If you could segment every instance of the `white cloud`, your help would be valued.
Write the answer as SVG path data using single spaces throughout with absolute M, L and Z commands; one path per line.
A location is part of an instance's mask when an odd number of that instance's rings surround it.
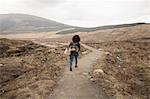
M 47 18 L 61 22 L 68 24 L 80 26 L 85 26 L 89 27 L 92 26 L 96 26 L 108 24 L 128 23 L 129 22 L 136 22 L 140 21 L 149 22 L 150 8 L 150 0 L 0 0 L 0 13 L 24 13 L 31 14 Z

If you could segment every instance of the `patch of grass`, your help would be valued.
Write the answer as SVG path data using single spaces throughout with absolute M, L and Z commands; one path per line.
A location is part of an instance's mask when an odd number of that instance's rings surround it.
M 94 67 L 95 69 L 99 68 L 103 70 L 104 71 L 104 75 L 100 76 L 100 75 L 95 76 L 94 79 L 96 79 L 97 83 L 105 89 L 107 93 L 118 99 L 126 99 L 130 98 L 139 99 L 148 99 L 150 90 L 150 66 L 149 68 L 150 62 L 150 43 L 148 42 L 144 42 L 139 39 L 140 40 L 124 41 L 106 42 L 94 44 L 88 44 L 91 46 L 98 48 L 102 48 L 106 51 L 110 53 L 109 55 L 105 55 L 103 60 L 98 60 L 100 61 L 96 63 Z

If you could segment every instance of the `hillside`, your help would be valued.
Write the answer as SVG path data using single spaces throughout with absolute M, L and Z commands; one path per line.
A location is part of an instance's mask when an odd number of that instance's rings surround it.
M 61 31 L 56 34 L 66 34 L 80 32 L 91 32 L 101 30 L 117 28 L 128 27 L 130 27 L 144 24 L 146 23 L 138 23 L 126 24 L 114 25 L 102 26 L 91 28 L 77 27 L 68 25 L 51 20 L 40 17 L 35 16 L 31 15 L 23 14 L 0 14 L 0 34 L 6 34 L 23 33 L 27 33 L 40 32 L 44 32 Z
M 56 84 L 56 79 L 61 73 L 66 63 L 66 58 L 63 54 L 63 48 L 56 49 L 52 49 L 41 45 L 36 44 L 30 41 L 14 40 L 4 39 L 0 39 L 0 99 L 42 99 L 48 95 Z
M 93 69 L 91 73 L 92 77 L 96 83 L 98 85 L 104 89 L 107 93 L 108 94 L 115 99 L 149 99 L 150 85 L 150 33 L 149 28 L 150 30 L 150 25 L 146 24 L 144 25 L 140 25 L 133 27 L 127 27 L 123 28 L 106 30 L 91 34 L 85 37 L 84 42 L 87 42 L 88 45 L 100 50 L 100 49 L 104 49 L 102 51 L 106 52 L 105 53 L 102 58 L 98 60 L 98 61 L 93 67 Z M 100 72 L 97 73 L 98 70 L 104 72 L 100 73 Z
M 0 34 L 13 33 L 20 33 L 24 32 L 22 33 L 31 32 L 46 32 L 55 31 L 63 29 L 71 28 L 72 26 L 67 25 L 54 21 L 39 17 L 25 14 L 0 14 Z
M 83 28 L 79 27 L 71 30 L 66 30 L 58 32 L 57 34 L 66 34 L 80 32 L 92 32 L 96 31 L 101 30 L 113 29 L 118 28 L 131 27 L 145 24 L 147 23 L 129 23 L 131 24 L 127 24 L 113 25 L 109 25 L 96 27 L 90 28 L 85 28 L 81 27 Z
M 6 39 L 2 38 L 4 39 L 0 39 L 0 99 L 45 99 L 52 91 L 57 84 L 58 78 L 60 77 L 64 70 L 67 64 L 68 59 L 64 52 L 66 45 L 54 43 L 56 44 L 53 44 L 57 47 L 49 46 L 49 47 L 42 45 L 40 45 L 31 41 L 21 40 Z M 85 54 L 82 52 L 87 52 L 85 48 L 81 47 L 80 58 Z M 46 45 L 51 45 L 49 44 L 48 44 Z

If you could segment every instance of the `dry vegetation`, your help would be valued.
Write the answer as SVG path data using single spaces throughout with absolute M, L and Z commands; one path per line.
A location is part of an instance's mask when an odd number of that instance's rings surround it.
M 143 38 L 150 37 L 150 24 L 144 24 L 146 25 L 142 25 L 127 27 L 121 28 L 117 28 L 105 30 L 95 31 L 96 32 L 87 33 L 87 35 L 83 35 L 82 41 L 86 43 L 88 42 L 89 43 L 97 43 L 111 41 L 119 41 L 130 40 L 134 39 Z
M 29 98 L 36 99 L 40 99 L 46 97 L 48 94 L 56 84 L 57 78 L 61 73 L 66 64 L 66 56 L 63 55 L 64 48 L 54 49 L 50 49 L 44 46 L 39 45 L 29 41 L 20 41 L 4 39 L 0 39 L 0 98 L 3 99 L 8 99 L 12 98 L 19 99 L 25 99 Z
M 141 26 L 141 28 L 137 27 L 133 27 L 135 28 L 129 30 L 133 31 L 130 34 L 130 31 L 123 29 L 124 31 L 128 31 L 128 35 L 124 35 L 124 39 L 123 37 L 123 36 L 119 34 L 120 29 L 119 31 L 115 30 L 117 32 L 118 32 L 116 37 L 115 40 L 111 39 L 107 40 L 103 40 L 103 42 L 97 42 L 98 38 L 94 40 L 91 41 L 94 43 L 89 43 L 89 40 L 87 44 L 98 49 L 100 49 L 98 48 L 104 49 L 105 53 L 102 59 L 99 60 L 94 66 L 92 74 L 93 78 L 97 84 L 104 88 L 108 94 L 115 98 L 116 99 L 149 99 L 150 97 L 149 92 L 150 94 L 150 33 L 148 28 L 147 27 L 149 26 Z M 137 29 L 134 31 L 138 34 L 134 36 L 131 36 L 133 32 L 133 34 L 135 34 L 133 29 Z M 104 72 L 98 72 L 100 73 L 94 72 L 99 69 L 103 71 Z M 123 39 L 120 39 L 121 36 Z
M 68 45 L 61 45 L 57 43 L 55 48 L 51 47 L 48 48 L 48 47 L 34 43 L 30 41 L 17 40 L 1 39 L 0 40 L 0 99 L 9 99 L 13 98 L 18 99 L 42 99 L 47 97 L 47 96 L 53 89 L 57 84 L 58 78 L 63 72 L 64 68 L 67 64 L 68 59 L 68 55 L 64 55 L 64 51 L 67 46 Z M 82 52 L 86 52 L 86 49 L 82 47 L 81 48 L 80 56 L 83 56 Z
M 100 48 L 107 52 L 94 66 L 92 74 L 93 78 L 97 84 L 104 88 L 108 94 L 117 99 L 149 99 L 150 87 L 150 24 L 141 25 L 132 27 L 128 27 L 113 29 L 103 30 L 92 32 L 86 33 L 88 32 L 79 33 L 75 33 L 80 35 L 81 41 L 89 45 L 98 49 Z M 34 41 L 41 43 L 45 43 L 53 47 L 50 48 L 36 44 L 30 41 L 12 40 L 4 39 L 0 39 L 0 99 L 7 99 L 11 98 L 20 99 L 29 99 L 27 98 L 35 99 L 39 99 L 44 98 L 52 91 L 54 87 L 57 83 L 57 79 L 62 73 L 67 61 L 67 55 L 64 55 L 63 53 L 67 43 L 70 42 L 70 39 L 74 34 L 64 36 L 60 39 L 56 38 L 43 38 L 45 39 L 40 38 Z M 81 50 L 80 55 L 81 57 L 88 50 L 82 47 Z M 98 69 L 103 70 L 99 73 L 94 74 L 94 71 Z

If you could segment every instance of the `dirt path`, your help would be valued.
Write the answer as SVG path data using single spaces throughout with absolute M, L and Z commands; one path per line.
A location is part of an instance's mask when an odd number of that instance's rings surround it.
M 108 98 L 104 92 L 89 80 L 88 73 L 91 69 L 92 64 L 99 58 L 100 58 L 102 54 L 103 53 L 86 45 L 82 44 L 85 48 L 87 48 L 92 51 L 88 54 L 84 56 L 80 59 L 79 58 L 78 66 L 80 67 L 76 68 L 73 68 L 73 70 L 74 71 L 70 72 L 68 67 L 67 66 L 64 75 L 61 77 L 59 83 L 58 81 L 58 86 L 54 89 L 53 93 L 49 96 L 49 99 L 108 99 Z

